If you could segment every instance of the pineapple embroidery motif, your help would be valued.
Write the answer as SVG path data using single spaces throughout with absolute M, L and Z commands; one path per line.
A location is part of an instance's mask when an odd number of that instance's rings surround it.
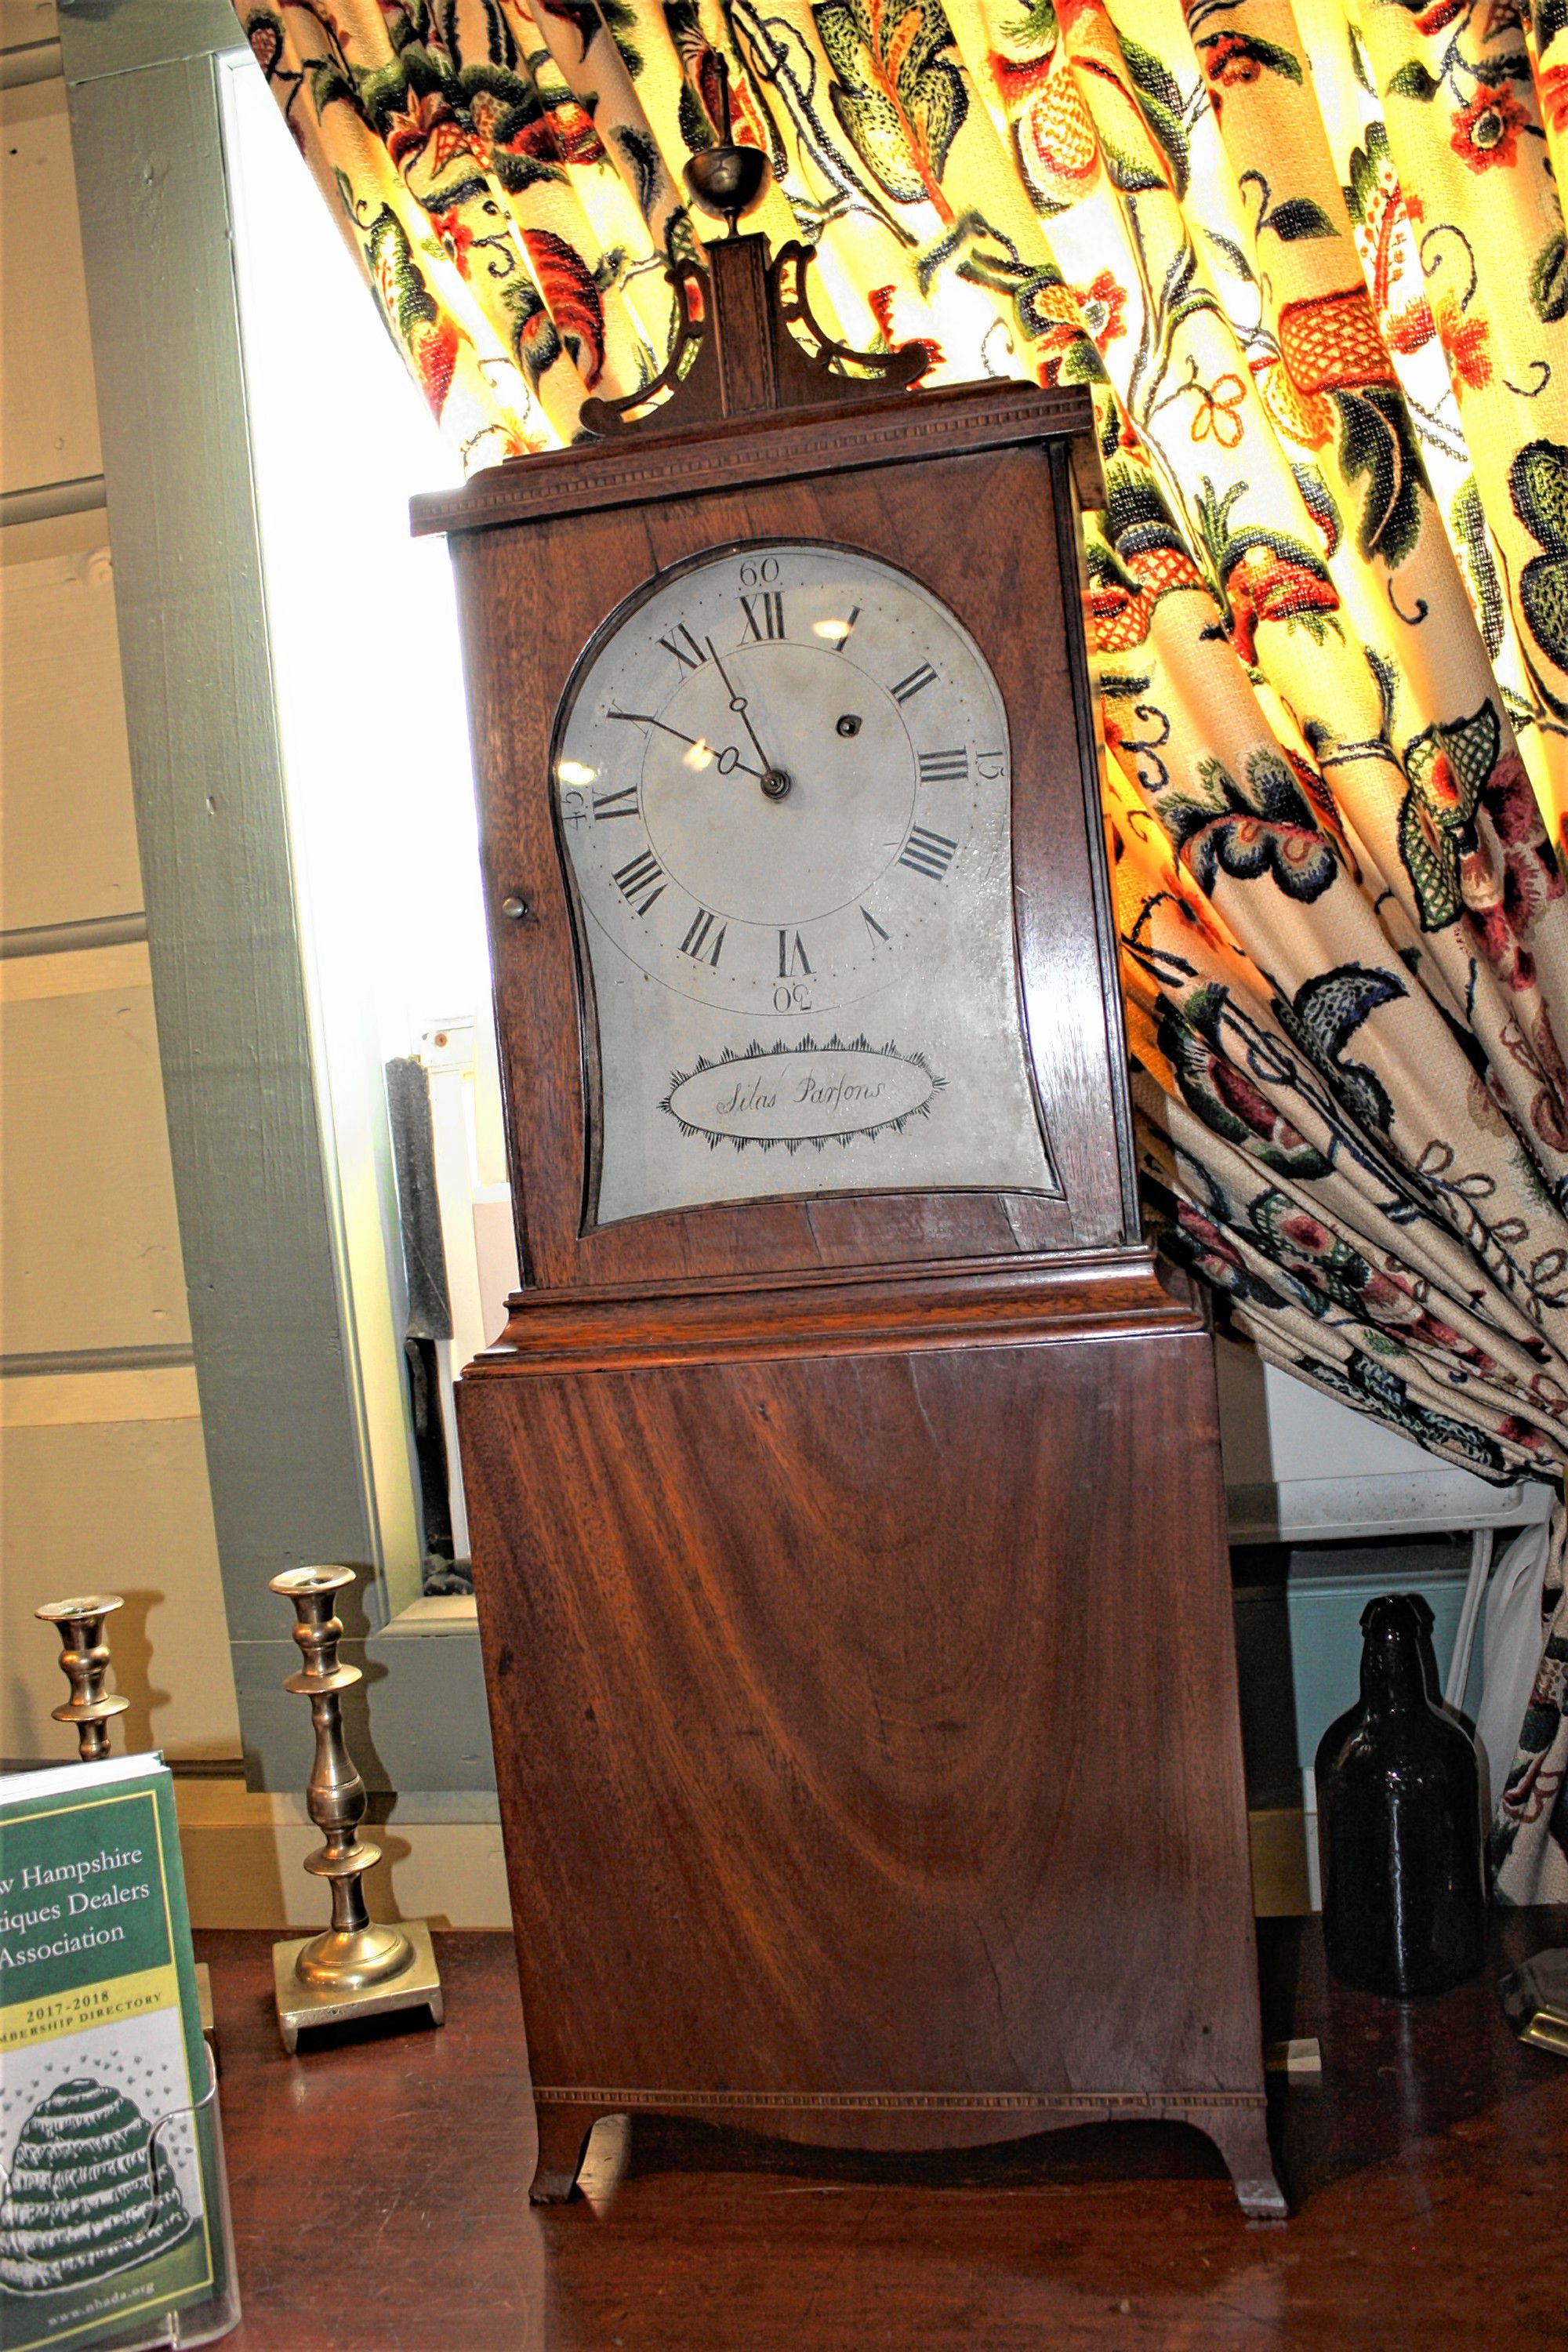
M 16 2145 L 0 2208 L 0 2283 L 16 2294 L 40 2294 L 110 2276 L 163 2253 L 182 2242 L 195 2227 L 163 2147 L 155 2146 L 149 2162 L 150 2126 L 134 2103 L 121 2093 L 90 2078 L 77 2078 L 59 2084 L 29 2114 Z

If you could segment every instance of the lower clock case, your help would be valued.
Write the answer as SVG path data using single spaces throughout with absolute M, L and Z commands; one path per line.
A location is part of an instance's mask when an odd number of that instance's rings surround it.
M 813 2143 L 900 2149 L 977 2144 L 1108 2116 L 1189 2120 L 1217 2141 L 1248 2213 L 1282 2213 L 1267 2144 L 1211 1351 L 1200 1326 L 1133 1261 L 975 1276 L 855 1279 L 719 1297 L 700 1339 L 634 1299 L 531 1307 L 528 1356 L 479 1360 L 458 1391 L 540 2140 L 539 2198 L 568 2194 L 594 2117 L 638 2108 L 698 2116 Z M 1137 1438 L 1138 1481 L 1103 1476 Z

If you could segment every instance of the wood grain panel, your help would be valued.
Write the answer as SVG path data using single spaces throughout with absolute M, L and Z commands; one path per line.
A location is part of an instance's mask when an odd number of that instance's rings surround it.
M 186 1340 L 190 1337 L 151 990 L 140 987 L 0 1004 L 0 1048 L 5 1073 L 5 1150 L 0 1170 L 0 1326 L 4 1352 L 15 1354 Z
M 142 905 L 106 517 L 100 510 L 43 523 L 12 526 L 0 538 L 0 929 L 27 928 L 134 911 Z
M 1076 444 L 1089 442 L 1086 477 L 1100 488 L 1092 406 L 1084 387 L 1040 388 L 996 380 L 943 387 L 915 397 L 895 393 L 849 404 L 827 398 L 819 406 L 635 431 L 617 442 L 551 453 L 543 459 L 518 459 L 479 471 L 459 490 L 425 495 L 412 503 L 415 533 L 458 534 L 668 501 L 703 502 L 737 487 L 772 485 L 1016 445 L 1035 445 L 1046 435 Z
M 1207 1343 L 1186 1333 L 594 1373 L 477 1375 L 460 1391 L 479 1591 L 534 2078 L 540 2085 L 685 2093 L 684 2107 L 759 2095 L 786 2137 L 909 2147 L 1038 2130 L 1054 2100 L 1253 2106 L 1261 2096 L 1245 1821 Z M 840 2110 L 843 2095 L 883 2095 L 894 2119 Z
M 1037 1337 L 1047 1318 L 1052 1339 L 1126 1336 L 1161 1328 L 1191 1329 L 1192 1310 L 1165 1294 L 1154 1277 L 1145 1251 L 1064 1259 L 994 1261 L 929 1266 L 884 1277 L 823 1268 L 734 1286 L 717 1280 L 673 1288 L 654 1285 L 568 1292 L 526 1291 L 513 1298 L 511 1317 L 500 1340 L 468 1367 L 468 1378 L 503 1376 L 521 1360 L 529 1369 L 600 1369 L 618 1362 L 641 1368 L 676 1362 L 978 1345 Z
M 97 475 L 101 469 L 93 369 L 65 83 L 57 79 L 0 92 L 0 209 L 5 223 L 4 273 L 0 273 L 0 335 L 6 357 L 0 394 L 0 490 L 6 491 Z

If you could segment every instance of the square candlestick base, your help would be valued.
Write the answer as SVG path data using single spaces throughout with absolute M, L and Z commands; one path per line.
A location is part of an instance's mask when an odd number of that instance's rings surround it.
M 280 2032 L 286 2051 L 295 2053 L 300 2032 L 405 2009 L 427 2008 L 436 2025 L 444 2023 L 443 1993 L 429 1927 L 423 1920 L 404 1920 L 396 1923 L 413 1948 L 409 1964 L 395 1977 L 357 1990 L 307 1985 L 296 1974 L 297 1957 L 315 1937 L 304 1937 L 273 1945 L 275 1998 Z

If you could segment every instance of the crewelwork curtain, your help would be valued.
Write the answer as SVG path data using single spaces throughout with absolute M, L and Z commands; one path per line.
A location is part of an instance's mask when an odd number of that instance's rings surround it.
M 1110 503 L 1085 532 L 1146 1202 L 1169 1246 L 1217 1287 L 1264 1355 L 1486 1476 L 1558 1471 L 1568 1428 L 1568 913 L 1560 859 L 1568 801 L 1568 260 L 1557 179 L 1568 151 L 1568 0 L 237 0 L 251 46 L 432 406 L 474 467 L 570 438 L 585 393 L 632 393 L 664 364 L 671 320 L 663 262 L 696 234 L 679 199 L 682 162 L 715 136 L 717 55 L 729 60 L 740 135 L 769 151 L 778 181 L 755 225 L 819 240 L 824 282 L 848 341 L 923 343 L 931 383 L 1001 373 L 1094 387 Z M 1568 1604 L 1552 1569 L 1545 1656 L 1495 1832 L 1500 1889 L 1515 1900 L 1568 1897 Z

